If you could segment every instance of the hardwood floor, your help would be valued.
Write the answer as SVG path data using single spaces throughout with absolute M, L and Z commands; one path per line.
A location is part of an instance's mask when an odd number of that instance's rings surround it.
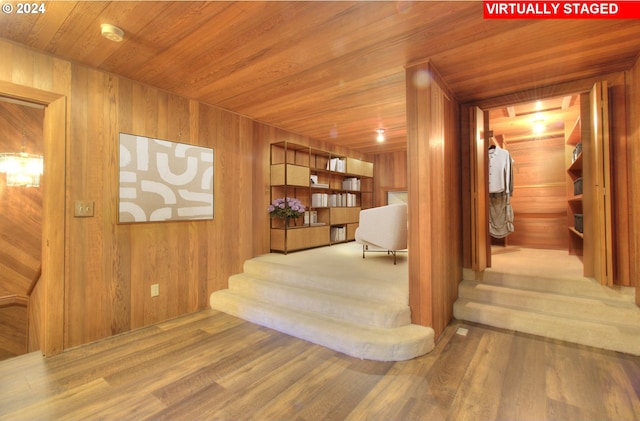
M 46 360 L 35 352 L 0 362 L 0 419 L 17 420 L 89 419 L 130 420 L 205 420 L 212 419 L 245 420 L 567 420 L 640 420 L 640 358 L 469 323 L 456 321 L 449 326 L 433 352 L 414 360 L 392 363 L 359 360 L 212 310 L 207 310 L 74 349 Z M 469 330 L 466 336 L 456 334 L 460 328 Z

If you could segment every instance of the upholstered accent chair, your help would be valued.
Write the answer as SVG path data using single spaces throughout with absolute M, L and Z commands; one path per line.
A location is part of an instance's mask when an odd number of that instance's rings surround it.
M 361 210 L 359 216 L 359 225 L 355 232 L 355 241 L 363 246 L 363 259 L 366 251 L 385 251 L 389 254 L 393 254 L 394 258 L 394 264 L 396 264 L 396 252 L 407 248 L 407 204 L 400 203 Z

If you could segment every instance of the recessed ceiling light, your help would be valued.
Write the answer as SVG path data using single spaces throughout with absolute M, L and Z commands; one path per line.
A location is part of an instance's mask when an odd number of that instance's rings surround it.
M 101 32 L 102 36 L 112 41 L 117 42 L 122 42 L 124 35 L 124 31 L 118 27 L 114 25 L 110 24 L 101 24 Z
M 543 118 L 540 118 L 533 121 L 533 132 L 536 134 L 541 134 L 545 132 L 546 131 L 546 127 L 545 122 Z
M 385 135 L 384 137 L 385 130 L 381 128 L 379 129 L 377 129 L 377 141 L 379 142 L 383 142 L 385 139 Z

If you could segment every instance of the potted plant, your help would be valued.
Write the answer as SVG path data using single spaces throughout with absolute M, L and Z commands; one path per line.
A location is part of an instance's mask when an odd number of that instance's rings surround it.
M 296 226 L 296 219 L 304 215 L 306 208 L 298 199 L 290 197 L 285 197 L 283 198 L 278 198 L 272 201 L 268 208 L 269 213 L 271 218 L 280 218 L 284 220 L 285 226 L 289 226 L 289 221 L 292 220 Z

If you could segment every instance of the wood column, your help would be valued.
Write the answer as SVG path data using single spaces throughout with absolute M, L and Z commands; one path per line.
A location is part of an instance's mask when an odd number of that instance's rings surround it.
M 446 87 L 436 70 L 430 63 L 421 63 L 407 68 L 406 74 L 407 86 L 407 132 L 409 215 L 409 297 L 413 323 L 433 327 L 437 339 L 453 316 L 453 304 L 457 297 L 457 287 L 461 277 L 462 258 L 461 235 L 460 147 L 458 119 L 459 114 L 457 101 Z

